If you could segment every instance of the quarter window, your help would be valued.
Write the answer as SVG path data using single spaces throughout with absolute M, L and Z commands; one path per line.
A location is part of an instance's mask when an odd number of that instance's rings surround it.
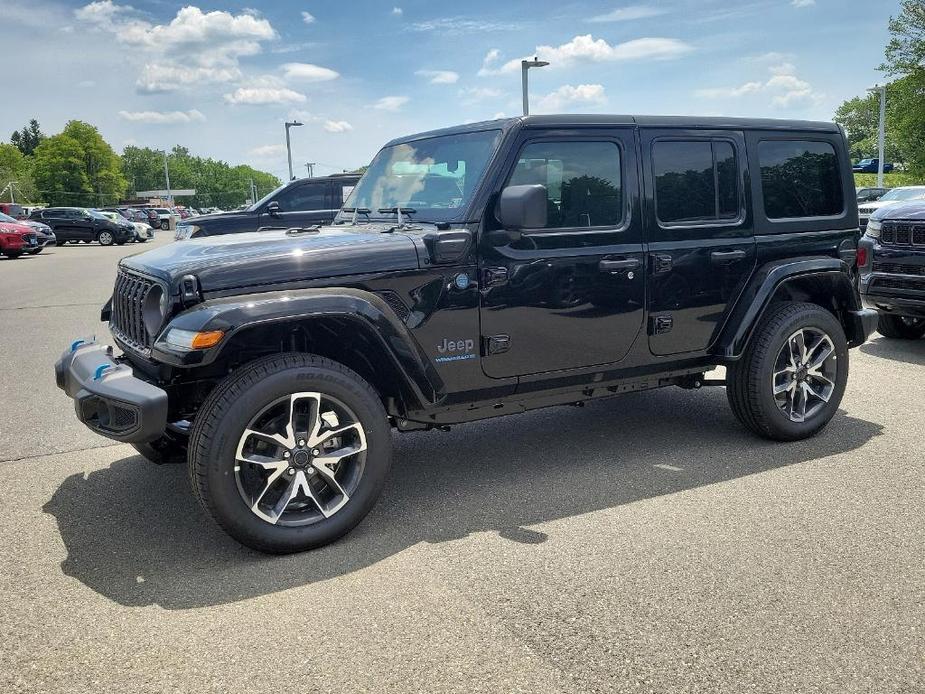
M 660 223 L 677 224 L 736 219 L 740 212 L 737 160 L 734 147 L 730 142 L 722 140 L 700 140 L 696 141 L 656 141 L 653 146 L 653 170 L 655 181 L 656 211 Z
M 306 184 L 292 188 L 278 195 L 276 199 L 282 211 L 305 211 L 327 209 L 325 200 L 327 188 L 327 184 L 321 183 L 319 184 Z
M 621 154 L 618 145 L 612 142 L 565 142 L 534 143 L 525 145 L 508 185 L 543 184 L 547 192 L 547 228 L 616 227 L 621 223 L 623 216 L 623 196 L 621 170 Z
M 844 208 L 840 173 L 834 147 L 826 142 L 791 140 L 764 140 L 758 144 L 758 155 L 761 174 L 763 199 L 766 216 L 770 219 L 785 219 L 840 215 Z

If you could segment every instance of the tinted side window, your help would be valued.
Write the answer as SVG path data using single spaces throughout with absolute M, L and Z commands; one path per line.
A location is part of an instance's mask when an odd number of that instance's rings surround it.
M 328 186 L 326 183 L 313 183 L 297 186 L 289 189 L 278 195 L 276 199 L 282 211 L 305 211 L 327 209 L 326 194 Z
M 528 144 L 523 150 L 508 185 L 543 184 L 547 190 L 547 228 L 594 227 L 615 227 L 621 223 L 623 215 L 623 199 L 620 149 L 614 142 L 544 142 Z
M 763 197 L 765 212 L 769 219 L 781 219 L 839 215 L 844 209 L 840 172 L 834 148 L 831 144 L 824 142 L 790 140 L 786 141 L 765 140 L 758 143 L 758 156 L 761 173 Z
M 653 173 L 655 182 L 656 211 L 658 220 L 663 223 L 675 223 L 698 222 L 721 219 L 735 219 L 739 214 L 738 169 L 733 145 L 726 141 L 703 141 L 656 141 L 653 146 Z

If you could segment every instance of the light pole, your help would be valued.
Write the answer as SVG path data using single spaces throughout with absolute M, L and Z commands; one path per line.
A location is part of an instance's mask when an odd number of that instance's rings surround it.
M 526 60 L 521 60 L 522 76 L 522 89 L 523 111 L 523 115 L 529 115 L 528 77 L 528 70 L 531 68 L 538 68 L 548 66 L 549 62 L 539 60 L 535 57 L 532 61 Z
M 166 150 L 155 150 L 161 152 L 164 156 L 164 168 L 167 197 L 168 206 L 172 208 L 173 204 L 169 175 L 168 164 L 168 154 Z
M 308 177 L 311 178 L 313 177 L 313 168 L 315 164 L 314 162 L 307 162 L 305 165 L 307 169 Z
M 882 188 L 884 184 L 884 168 L 885 146 L 885 128 L 886 86 L 874 85 L 876 86 L 867 90 L 870 92 L 879 92 L 880 101 L 879 114 L 878 141 L 878 161 L 877 186 Z
M 291 127 L 303 126 L 303 122 L 295 121 L 289 122 L 288 120 L 285 124 L 286 140 L 288 164 L 290 180 L 296 179 L 293 172 L 292 163 L 290 135 L 289 131 Z

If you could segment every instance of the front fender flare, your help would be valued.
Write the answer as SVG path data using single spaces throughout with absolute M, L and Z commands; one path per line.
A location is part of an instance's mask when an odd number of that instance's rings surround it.
M 437 401 L 444 390 L 443 381 L 407 327 L 383 299 L 371 292 L 348 288 L 322 288 L 278 291 L 207 300 L 174 317 L 159 334 L 152 351 L 155 360 L 181 368 L 190 368 L 208 365 L 219 359 L 225 347 L 235 335 L 243 330 L 265 325 L 304 321 L 323 316 L 339 317 L 355 321 L 359 329 L 365 330 L 377 340 L 422 403 Z M 172 328 L 194 331 L 221 330 L 226 334 L 220 344 L 211 349 L 179 353 L 166 346 L 165 335 Z

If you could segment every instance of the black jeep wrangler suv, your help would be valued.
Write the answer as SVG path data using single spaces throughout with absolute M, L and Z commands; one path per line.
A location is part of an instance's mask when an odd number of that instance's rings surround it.
M 876 312 L 861 307 L 853 276 L 860 231 L 844 134 L 833 124 L 808 122 L 608 116 L 534 116 L 455 127 L 394 140 L 378 154 L 331 225 L 219 236 L 166 246 L 121 260 L 112 298 L 102 311 L 119 349 L 77 339 L 56 364 L 57 383 L 75 402 L 77 415 L 91 430 L 131 444 L 152 461 L 187 460 L 195 493 L 216 521 L 243 544 L 272 553 L 319 547 L 349 532 L 372 508 L 390 468 L 391 430 L 420 430 L 669 385 L 693 388 L 709 384 L 704 373 L 723 364 L 729 404 L 742 424 L 761 436 L 786 442 L 814 435 L 834 416 L 848 382 L 848 348 L 862 344 L 876 325 Z
M 882 208 L 874 213 L 859 244 L 858 262 L 860 274 L 860 288 L 863 304 L 879 313 L 878 331 L 887 338 L 916 339 L 925 336 L 925 201 L 915 201 Z

